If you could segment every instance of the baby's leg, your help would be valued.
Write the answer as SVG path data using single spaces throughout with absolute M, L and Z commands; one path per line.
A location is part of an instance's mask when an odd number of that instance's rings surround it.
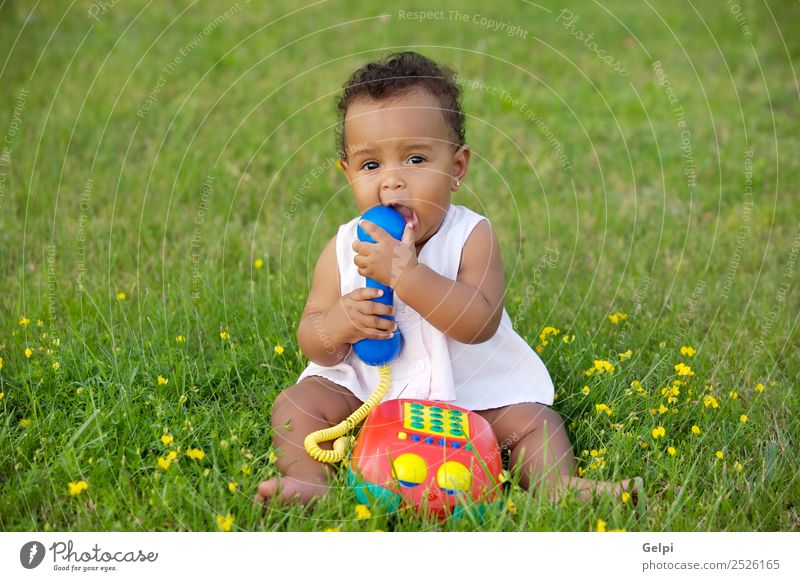
M 509 466 L 512 470 L 518 466 L 520 470 L 520 484 L 526 491 L 540 484 L 547 486 L 553 498 L 558 498 L 560 492 L 566 487 L 577 489 L 581 499 L 588 500 L 596 492 L 611 492 L 617 496 L 628 490 L 636 503 L 636 491 L 629 479 L 616 484 L 610 482 L 586 479 L 573 476 L 575 465 L 572 446 L 560 415 L 549 407 L 539 403 L 523 403 L 477 412 L 491 424 L 501 446 L 511 451 Z
M 271 423 L 273 430 L 273 443 L 277 456 L 277 466 L 283 476 L 265 481 L 259 485 L 255 500 L 262 503 L 277 494 L 281 500 L 305 503 L 315 497 L 323 496 L 328 490 L 328 473 L 330 466 L 312 459 L 304 449 L 304 439 L 309 433 L 338 424 L 363 403 L 345 388 L 325 378 L 318 376 L 308 376 L 297 384 L 286 389 L 277 396 L 272 408 Z M 330 450 L 332 442 L 319 443 L 321 448 Z

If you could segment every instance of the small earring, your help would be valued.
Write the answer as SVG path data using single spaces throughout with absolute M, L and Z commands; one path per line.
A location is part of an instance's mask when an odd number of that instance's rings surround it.
M 461 182 L 457 179 L 455 182 L 456 187 L 459 187 L 461 184 Z

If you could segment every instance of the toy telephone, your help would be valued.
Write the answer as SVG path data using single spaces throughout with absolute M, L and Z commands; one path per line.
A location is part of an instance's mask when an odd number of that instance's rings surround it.
M 345 459 L 349 440 L 345 435 L 369 415 L 352 450 L 349 479 L 360 502 L 378 501 L 391 510 L 403 505 L 429 511 L 442 518 L 460 512 L 466 504 L 494 501 L 497 494 L 497 484 L 502 468 L 499 446 L 490 425 L 479 415 L 464 409 L 439 402 L 407 399 L 389 400 L 378 405 L 390 388 L 391 378 L 389 363 L 400 351 L 402 340 L 399 328 L 390 339 L 379 340 L 365 339 L 354 344 L 354 351 L 366 364 L 379 366 L 380 380 L 377 389 L 352 415 L 336 426 L 309 434 L 304 443 L 309 456 L 321 462 L 334 463 Z M 398 240 L 402 238 L 405 221 L 400 213 L 389 207 L 378 206 L 365 212 L 362 218 L 377 224 Z M 384 289 L 383 296 L 372 299 L 387 304 L 393 302 L 393 289 L 367 277 L 367 287 Z M 375 242 L 360 226 L 357 233 L 361 241 Z M 317 443 L 336 439 L 331 450 L 321 449 Z

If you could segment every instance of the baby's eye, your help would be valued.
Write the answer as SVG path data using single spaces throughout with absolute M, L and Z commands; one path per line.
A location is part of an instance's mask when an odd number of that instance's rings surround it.
M 378 164 L 374 161 L 369 161 L 364 163 L 361 167 L 362 170 L 366 169 L 369 170 L 376 169 Z M 366 167 L 372 165 L 370 164 L 375 164 L 374 167 Z
M 422 156 L 418 155 L 414 155 L 409 158 L 409 162 L 410 161 L 415 164 L 418 164 L 423 162 L 427 160 Z M 415 162 L 413 160 L 420 160 Z

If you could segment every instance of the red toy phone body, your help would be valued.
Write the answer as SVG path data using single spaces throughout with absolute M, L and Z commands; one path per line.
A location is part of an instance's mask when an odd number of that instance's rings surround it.
M 370 496 L 387 500 L 394 506 L 404 502 L 417 508 L 424 507 L 442 517 L 452 512 L 459 504 L 485 503 L 494 501 L 498 492 L 498 479 L 503 467 L 499 446 L 490 425 L 480 416 L 465 409 L 438 402 L 419 400 L 399 399 L 383 402 L 372 411 L 361 430 L 350 459 L 351 477 L 360 501 L 367 502 Z

